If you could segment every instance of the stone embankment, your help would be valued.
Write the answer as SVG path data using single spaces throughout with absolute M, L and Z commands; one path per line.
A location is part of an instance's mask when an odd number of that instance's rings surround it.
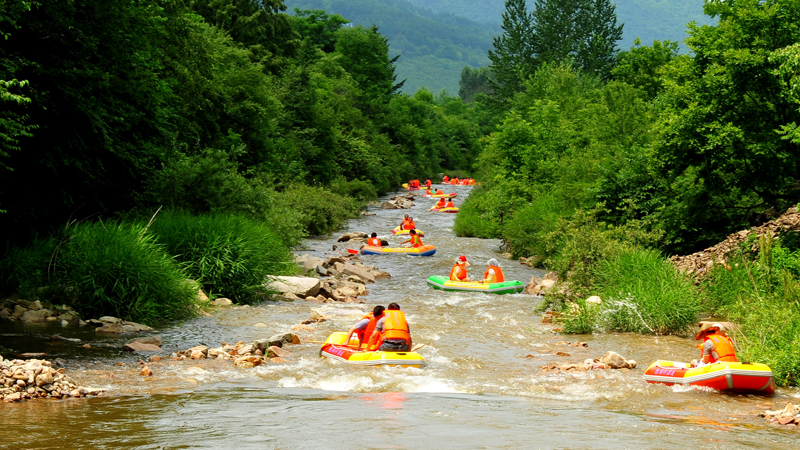
M 65 305 L 58 306 L 56 305 L 45 307 L 39 300 L 33 301 L 22 299 L 13 300 L 7 299 L 0 306 L 0 319 L 8 321 L 19 321 L 29 323 L 54 322 L 60 322 L 65 325 L 72 323 L 78 323 L 80 319 L 80 315 L 70 307 Z
M 390 278 L 390 274 L 375 267 L 362 264 L 358 255 L 348 253 L 329 257 L 325 259 L 307 255 L 297 256 L 296 260 L 306 272 L 313 272 L 317 277 L 274 277 L 272 282 L 268 283 L 267 288 L 278 293 L 278 298 L 286 300 L 309 300 L 321 302 L 336 302 L 357 303 L 364 302 L 358 298 L 368 294 L 367 285 L 379 280 Z M 361 238 L 355 235 L 347 240 L 356 240 Z
M 95 396 L 102 393 L 103 389 L 80 387 L 66 374 L 64 368 L 55 369 L 50 361 L 33 359 L 28 360 L 12 359 L 14 360 L 4 359 L 0 354 L 0 399 L 8 403 L 17 401 L 41 398 L 78 398 L 88 396 Z
M 796 206 L 788 209 L 786 213 L 776 219 L 757 227 L 753 227 L 748 230 L 743 230 L 730 235 L 723 241 L 714 246 L 693 254 L 684 256 L 674 256 L 669 258 L 679 271 L 693 276 L 697 279 L 702 278 L 708 274 L 715 264 L 729 265 L 728 255 L 733 251 L 741 248 L 742 244 L 751 239 L 750 251 L 758 251 L 758 237 L 765 235 L 776 237 L 788 232 L 800 230 L 800 215 Z

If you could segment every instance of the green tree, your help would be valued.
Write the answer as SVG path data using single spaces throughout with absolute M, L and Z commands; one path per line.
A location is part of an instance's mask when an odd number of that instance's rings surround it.
M 526 0 L 505 0 L 505 10 L 502 15 L 502 25 L 503 33 L 493 39 L 493 49 L 488 52 L 494 79 L 490 79 L 490 85 L 495 99 L 501 104 L 505 104 L 522 89 L 522 83 L 533 73 L 534 67 L 535 48 L 537 47 L 538 37 L 533 34 L 532 21 L 532 14 L 527 10 Z
M 328 14 L 322 10 L 301 10 L 295 7 L 293 16 L 289 17 L 292 29 L 304 39 L 309 39 L 310 43 L 328 54 L 335 51 L 336 39 L 336 33 L 341 27 L 350 21 L 337 14 Z
M 614 78 L 642 89 L 646 94 L 646 98 L 653 99 L 663 90 L 664 82 L 664 67 L 678 55 L 678 43 L 671 41 L 654 41 L 652 46 L 642 46 L 638 37 L 634 42 L 634 46 L 628 51 L 619 52 L 617 63 L 612 72 Z
M 536 0 L 532 18 L 532 29 L 535 36 L 535 51 L 537 63 L 557 62 L 566 59 L 572 59 L 576 65 L 587 73 L 604 78 L 608 78 L 616 60 L 616 44 L 622 37 L 623 24 L 617 25 L 617 18 L 614 4 L 609 0 Z
M 475 101 L 476 94 L 491 94 L 492 92 L 490 84 L 492 79 L 493 73 L 491 67 L 482 67 L 474 69 L 468 66 L 464 66 L 462 70 L 459 85 L 459 96 L 464 103 L 471 103 Z
M 337 31 L 336 52 L 340 57 L 340 65 L 348 71 L 355 81 L 360 89 L 365 101 L 364 107 L 369 108 L 369 104 L 379 104 L 386 103 L 391 95 L 397 92 L 402 87 L 403 81 L 396 83 L 395 64 L 400 55 L 390 58 L 388 39 L 378 32 L 378 27 L 374 25 L 368 28 L 363 27 L 343 28 Z

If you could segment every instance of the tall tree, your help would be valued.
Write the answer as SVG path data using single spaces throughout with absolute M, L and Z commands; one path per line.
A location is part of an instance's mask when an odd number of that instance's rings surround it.
M 490 67 L 482 67 L 474 69 L 469 66 L 465 66 L 462 70 L 459 85 L 459 95 L 464 103 L 470 103 L 474 101 L 476 94 L 491 94 L 492 90 L 490 84 L 493 74 Z
M 493 39 L 493 50 L 489 50 L 488 55 L 495 78 L 489 82 L 496 98 L 501 104 L 506 104 L 516 93 L 521 91 L 523 82 L 534 72 L 534 51 L 536 38 L 533 34 L 532 21 L 532 14 L 527 10 L 526 0 L 505 0 L 505 12 L 502 15 L 502 34 Z
M 615 6 L 610 0 L 536 0 L 532 18 L 532 27 L 535 38 L 535 51 L 538 65 L 543 63 L 556 62 L 569 58 L 586 73 L 608 78 L 615 63 L 617 42 L 622 38 L 623 24 L 617 25 Z

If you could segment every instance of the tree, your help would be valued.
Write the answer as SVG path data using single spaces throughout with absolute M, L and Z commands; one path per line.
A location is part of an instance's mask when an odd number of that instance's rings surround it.
M 295 15 L 290 17 L 290 22 L 294 31 L 299 34 L 302 39 L 308 39 L 312 45 L 317 47 L 326 53 L 331 53 L 335 51 L 336 37 L 336 33 L 341 27 L 350 21 L 337 14 L 328 14 L 321 10 L 302 10 L 294 8 Z
M 638 37 L 634 42 L 634 46 L 628 51 L 619 52 L 618 61 L 612 72 L 614 78 L 639 88 L 645 92 L 648 99 L 653 99 L 663 90 L 664 80 L 663 74 L 665 66 L 678 55 L 678 43 L 673 41 L 654 41 L 652 46 L 642 46 Z
M 608 78 L 616 60 L 616 44 L 622 37 L 623 24 L 617 25 L 615 7 L 610 0 L 536 0 L 532 18 L 532 29 L 535 36 L 536 65 L 570 59 L 585 72 L 603 78 Z
M 396 83 L 395 64 L 400 55 L 390 58 L 388 39 L 379 33 L 377 26 L 374 25 L 368 28 L 363 27 L 343 28 L 337 31 L 336 53 L 340 55 L 340 64 L 353 78 L 362 92 L 365 102 L 361 107 L 370 108 L 369 104 L 388 102 L 390 96 L 398 91 L 402 86 L 404 81 Z
M 491 68 L 494 75 L 494 80 L 490 80 L 490 85 L 494 93 L 494 98 L 504 105 L 522 89 L 522 84 L 534 71 L 534 56 L 537 38 L 533 33 L 532 22 L 532 17 L 527 8 L 526 0 L 505 0 L 505 12 L 502 15 L 502 25 L 503 33 L 493 39 L 493 50 L 489 50 L 488 55 L 491 62 Z
M 459 85 L 459 95 L 464 103 L 472 103 L 475 99 L 475 94 L 492 94 L 491 84 L 493 73 L 490 67 L 482 67 L 474 69 L 466 65 L 462 70 Z

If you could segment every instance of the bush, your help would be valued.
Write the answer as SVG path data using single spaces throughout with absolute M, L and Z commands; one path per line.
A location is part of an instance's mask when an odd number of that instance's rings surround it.
M 457 236 L 464 237 L 495 238 L 500 238 L 501 234 L 502 224 L 504 219 L 492 193 L 493 191 L 482 187 L 478 187 L 473 189 L 470 194 L 461 206 L 455 220 L 454 231 Z
M 171 254 L 184 264 L 189 275 L 200 283 L 208 293 L 221 295 L 240 303 L 252 302 L 262 298 L 263 284 L 268 275 L 288 274 L 293 270 L 294 265 L 287 247 L 268 225 L 251 220 L 242 216 L 223 214 L 208 214 L 196 216 L 180 211 L 168 211 L 159 215 L 151 226 L 152 231 Z
M 48 285 L 52 269 L 51 262 L 57 243 L 55 239 L 51 238 L 41 239 L 37 238 L 33 240 L 28 247 L 9 247 L 0 262 L 0 293 L 10 294 L 17 292 L 27 293 L 27 291 Z
M 557 203 L 556 199 L 550 195 L 543 195 L 537 197 L 533 202 L 517 211 L 507 223 L 503 230 L 504 238 L 508 244 L 514 258 L 535 256 L 540 262 L 550 256 L 547 244 L 547 234 L 554 231 L 559 217 L 567 215 Z
M 275 213 L 279 219 L 283 211 L 294 211 L 300 214 L 299 221 L 306 232 L 311 235 L 326 235 L 345 225 L 350 218 L 358 217 L 362 204 L 355 199 L 336 194 L 320 187 L 312 187 L 300 184 L 292 184 L 275 198 Z
M 347 181 L 343 176 L 335 180 L 330 186 L 331 192 L 343 196 L 350 197 L 364 203 L 377 199 L 378 195 L 375 188 L 371 182 L 362 180 L 357 180 Z
M 159 245 L 143 225 L 110 222 L 81 223 L 68 229 L 63 243 L 54 258 L 56 270 L 54 280 L 61 288 L 59 296 L 85 317 L 97 317 L 108 315 L 152 325 L 160 322 L 185 318 L 193 315 L 197 293 L 178 263 Z

